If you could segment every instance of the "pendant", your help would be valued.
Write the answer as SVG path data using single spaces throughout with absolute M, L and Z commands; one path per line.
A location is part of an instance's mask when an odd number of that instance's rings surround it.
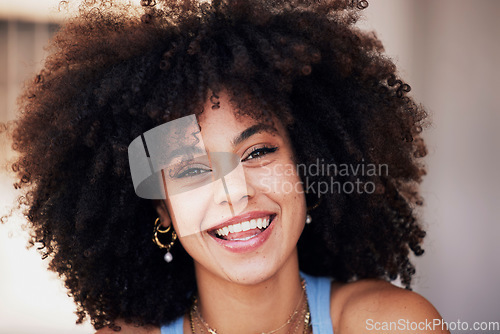
M 168 263 L 170 263 L 173 259 L 173 257 L 171 253 L 169 252 L 167 252 L 164 257 L 164 260 Z

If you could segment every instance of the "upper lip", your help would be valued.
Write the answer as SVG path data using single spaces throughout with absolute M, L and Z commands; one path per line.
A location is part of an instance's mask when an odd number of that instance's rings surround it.
M 261 218 L 274 215 L 274 213 L 269 211 L 250 211 L 252 212 L 247 212 L 237 216 L 231 217 L 233 218 L 228 219 L 221 223 L 209 229 L 209 231 L 213 231 L 224 227 L 227 226 L 239 223 L 253 219 Z

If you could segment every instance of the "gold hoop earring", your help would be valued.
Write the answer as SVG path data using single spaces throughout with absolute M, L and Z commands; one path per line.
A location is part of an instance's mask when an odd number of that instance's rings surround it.
M 175 242 L 177 238 L 177 233 L 176 235 L 175 230 L 173 230 L 171 225 L 170 225 L 164 230 L 160 229 L 161 225 L 161 221 L 159 217 L 155 220 L 154 227 L 153 242 L 160 248 L 165 249 L 168 251 L 167 252 L 164 256 L 164 260 L 168 263 L 170 263 L 173 259 L 173 257 L 170 251 Z M 166 245 L 160 242 L 159 238 L 158 237 L 158 233 L 163 234 L 169 233 L 168 232 L 172 229 L 172 234 L 171 241 L 170 243 Z

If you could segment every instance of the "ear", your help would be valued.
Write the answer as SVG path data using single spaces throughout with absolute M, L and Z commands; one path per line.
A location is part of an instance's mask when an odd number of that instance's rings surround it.
M 153 204 L 160 218 L 162 225 L 162 226 L 166 227 L 170 226 L 172 222 L 169 214 L 166 202 L 163 200 L 153 200 Z

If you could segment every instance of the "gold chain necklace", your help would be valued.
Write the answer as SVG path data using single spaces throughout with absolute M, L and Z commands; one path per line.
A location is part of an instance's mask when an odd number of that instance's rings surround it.
M 293 332 L 294 334 L 301 326 L 301 322 L 303 325 L 303 333 L 311 333 L 310 329 L 310 314 L 305 286 L 305 280 L 301 281 L 302 290 L 302 294 L 300 299 L 293 313 L 289 317 L 285 323 L 278 328 L 268 332 L 263 332 L 259 334 L 273 334 L 279 331 L 292 323 L 295 317 L 299 312 L 303 313 L 302 317 L 302 321 L 298 321 Z M 195 299 L 191 307 L 189 315 L 190 322 L 192 334 L 196 334 L 195 323 L 200 327 L 200 332 L 203 333 L 205 329 L 209 334 L 219 334 L 216 329 L 212 328 L 204 319 L 201 315 L 197 305 L 199 300 Z

